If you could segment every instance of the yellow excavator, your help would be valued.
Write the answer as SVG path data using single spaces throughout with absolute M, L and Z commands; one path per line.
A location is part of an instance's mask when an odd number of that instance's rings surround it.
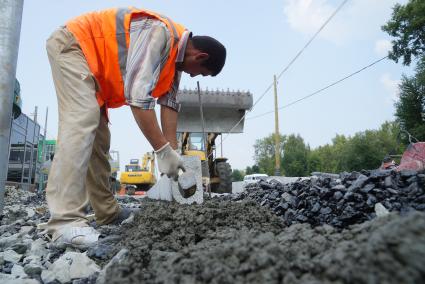
M 136 191 L 146 191 L 150 189 L 156 182 L 155 167 L 155 160 L 153 152 L 147 152 L 143 157 L 140 164 L 139 159 L 131 159 L 129 164 L 125 165 L 125 171 L 121 173 L 120 178 L 121 185 L 126 189 L 126 193 L 130 195 L 135 194 Z
M 200 157 L 202 168 L 202 175 L 203 183 L 205 188 L 210 188 L 212 192 L 221 193 L 232 193 L 232 170 L 227 158 L 223 157 L 223 144 L 219 143 L 221 150 L 219 156 L 216 150 L 216 139 L 224 133 L 243 133 L 245 111 L 250 110 L 253 104 L 253 98 L 251 92 L 229 91 L 188 90 L 184 89 L 177 96 L 181 107 L 178 118 L 177 131 L 177 138 L 180 150 L 183 155 L 196 156 Z

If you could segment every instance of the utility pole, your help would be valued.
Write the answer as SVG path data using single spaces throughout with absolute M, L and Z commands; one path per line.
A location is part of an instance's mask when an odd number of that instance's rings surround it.
M 43 167 L 45 160 L 45 144 L 47 132 L 47 128 L 48 112 L 48 106 L 46 109 L 46 113 L 44 129 L 44 135 L 42 143 L 41 154 L 41 167 Z M 44 181 L 44 174 L 40 169 L 39 178 L 38 192 L 41 193 L 43 189 Z
M 276 75 L 274 75 L 274 96 L 275 116 L 275 176 L 280 176 L 280 137 L 279 130 L 278 111 L 278 107 L 277 86 L 277 82 Z
M 35 109 L 33 114 L 34 116 L 34 122 L 37 123 L 38 115 L 38 106 L 35 106 Z
M 5 183 L 6 183 L 8 167 L 10 139 L 13 103 L 17 61 L 23 8 L 23 0 L 0 0 L 0 214 L 2 213 L 4 204 Z

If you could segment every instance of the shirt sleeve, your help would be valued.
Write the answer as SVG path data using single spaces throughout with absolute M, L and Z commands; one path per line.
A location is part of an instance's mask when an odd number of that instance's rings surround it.
M 181 75 L 181 71 L 176 71 L 172 88 L 168 93 L 158 98 L 158 104 L 166 106 L 171 108 L 178 112 L 180 111 L 180 106 L 181 106 L 177 101 L 177 92 L 179 88 L 180 81 Z
M 165 63 L 169 50 L 169 34 L 164 25 L 158 21 L 142 21 L 139 23 L 132 24 L 130 30 L 130 42 L 127 60 L 126 73 L 124 85 L 124 89 L 126 100 L 129 105 L 139 107 L 143 109 L 153 109 L 155 106 L 155 100 L 151 95 L 158 81 L 162 65 Z

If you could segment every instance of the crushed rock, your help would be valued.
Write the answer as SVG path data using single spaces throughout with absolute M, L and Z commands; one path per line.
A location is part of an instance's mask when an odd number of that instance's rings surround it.
M 116 249 L 127 248 L 129 252 L 128 257 L 120 263 L 109 267 L 105 272 L 107 283 L 303 283 L 420 283 L 425 276 L 425 268 L 422 264 L 425 257 L 425 213 L 414 212 L 403 216 L 394 213 L 341 231 L 327 225 L 312 228 L 310 224 L 297 224 L 284 228 L 278 218 L 262 207 L 248 201 L 236 202 L 216 200 L 209 200 L 202 206 L 182 206 L 164 203 L 147 203 L 142 214 L 137 216 L 134 224 L 125 227 L 125 234 Z

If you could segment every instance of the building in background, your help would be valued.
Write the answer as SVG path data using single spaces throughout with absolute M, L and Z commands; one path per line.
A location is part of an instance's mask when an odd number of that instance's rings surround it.
M 40 125 L 26 115 L 21 112 L 22 101 L 20 94 L 20 87 L 18 82 L 16 80 L 14 96 L 13 115 L 11 123 L 11 129 L 9 155 L 9 159 L 7 179 L 7 184 L 16 184 L 25 189 L 29 189 L 35 186 L 41 165 L 38 156 L 40 141 L 42 141 L 43 137 L 40 133 Z
M 38 160 L 38 149 L 39 143 L 43 138 L 40 132 L 40 125 L 35 122 L 25 114 L 22 114 L 12 121 L 12 126 L 10 140 L 10 149 L 7 182 L 20 183 L 23 188 L 29 189 L 31 185 L 34 185 L 40 168 L 40 163 Z
M 49 161 L 52 154 L 54 155 L 56 146 L 56 140 L 45 140 L 44 151 L 44 161 Z M 42 148 L 43 140 L 40 140 L 38 147 L 39 151 L 38 152 L 38 158 L 41 163 L 42 161 Z

